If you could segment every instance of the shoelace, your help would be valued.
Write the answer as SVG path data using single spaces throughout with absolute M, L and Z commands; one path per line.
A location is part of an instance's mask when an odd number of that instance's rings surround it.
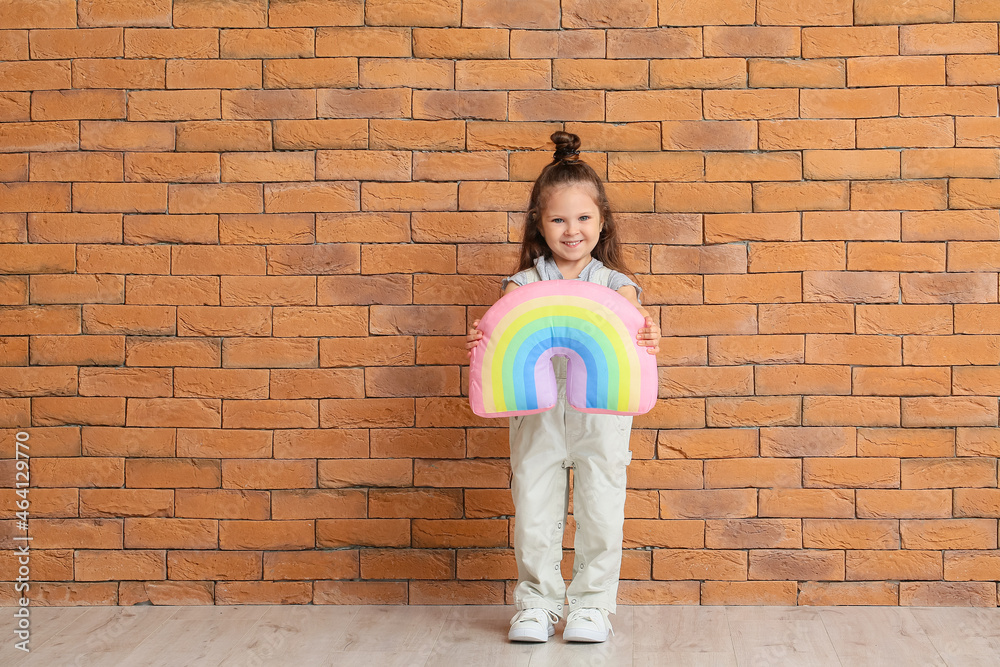
M 532 622 L 545 623 L 546 619 L 554 624 L 559 620 L 559 616 L 550 610 L 542 608 L 530 608 L 519 611 L 512 619 L 510 623 L 512 627 L 516 624 L 524 622 Z
M 596 625 L 600 625 L 599 618 L 610 631 L 611 636 L 615 634 L 610 622 L 607 617 L 606 613 L 602 610 L 595 608 L 580 608 L 570 613 L 567 619 L 567 623 L 580 619 L 587 621 Z

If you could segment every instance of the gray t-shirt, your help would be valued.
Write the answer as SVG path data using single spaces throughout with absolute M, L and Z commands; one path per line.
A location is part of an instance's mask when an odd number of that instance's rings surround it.
M 632 285 L 636 290 L 638 299 L 641 304 L 641 287 L 624 274 L 604 266 L 600 260 L 593 258 L 576 279 L 597 283 L 616 291 L 626 285 Z M 525 270 L 504 279 L 501 286 L 501 294 L 512 281 L 519 286 L 535 281 L 535 271 L 541 280 L 547 280 L 564 279 L 553 258 L 540 256 L 534 260 L 534 268 Z

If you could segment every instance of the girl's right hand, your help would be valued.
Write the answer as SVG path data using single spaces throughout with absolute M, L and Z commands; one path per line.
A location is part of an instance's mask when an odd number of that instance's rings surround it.
M 477 328 L 481 320 L 476 319 L 469 330 L 467 337 L 467 344 L 466 344 L 468 356 L 471 358 L 473 349 L 478 345 L 484 333 Z

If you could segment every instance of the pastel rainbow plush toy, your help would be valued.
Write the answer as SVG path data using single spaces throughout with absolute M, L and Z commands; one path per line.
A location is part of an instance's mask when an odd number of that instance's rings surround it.
M 580 280 L 547 280 L 530 283 L 511 291 L 496 302 L 481 319 L 479 326 L 484 335 L 471 355 L 470 402 L 474 413 L 485 418 L 533 414 L 549 410 L 556 404 L 558 393 L 555 375 L 550 359 L 558 355 L 568 357 L 566 389 L 568 403 L 582 412 L 633 415 L 647 413 L 656 401 L 658 389 L 656 358 L 635 341 L 636 332 L 644 326 L 644 318 L 626 298 L 607 287 Z

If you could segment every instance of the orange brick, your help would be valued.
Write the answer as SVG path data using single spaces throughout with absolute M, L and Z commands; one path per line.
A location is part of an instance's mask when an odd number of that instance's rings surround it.
M 129 488 L 218 488 L 221 483 L 221 469 L 219 461 L 190 459 L 131 459 L 126 462 L 126 471 Z
M 753 373 L 750 368 L 740 367 L 718 368 L 667 368 L 660 372 L 660 396 L 738 396 L 752 394 Z
M 809 0 L 793 0 L 789 3 L 778 0 L 762 0 L 757 7 L 757 23 L 764 25 L 849 25 L 853 23 L 853 0 L 837 0 L 819 5 Z
M 74 566 L 74 578 L 78 581 L 90 581 L 166 579 L 165 551 L 143 550 L 113 551 L 107 550 L 80 550 L 75 553 Z
M 897 26 L 873 27 L 805 27 L 802 32 L 802 55 L 806 58 L 840 57 L 851 56 L 889 56 L 898 54 L 899 44 Z
M 164 66 L 162 61 L 151 60 L 87 59 L 75 59 L 73 63 L 73 88 L 165 88 Z
M 941 552 L 937 551 L 898 549 L 887 550 L 848 550 L 846 555 L 847 578 L 854 580 L 893 579 L 938 579 L 942 577 L 942 561 Z
M 807 271 L 803 273 L 803 300 L 817 302 L 835 302 L 872 303 L 894 301 L 898 300 L 900 292 L 900 279 L 898 274 L 892 273 L 869 272 Z
M 993 55 L 954 55 L 947 58 L 946 68 L 949 85 L 988 85 L 1000 82 L 1000 77 L 997 73 L 995 67 L 1000 58 Z M 963 119 L 964 123 L 982 125 L 991 123 L 991 121 L 983 119 Z
M 205 549 L 217 548 L 218 542 L 218 521 L 205 519 L 151 518 L 125 518 L 124 523 L 124 546 L 128 549 L 141 548 L 164 549 L 182 548 Z
M 775 272 L 803 270 L 832 270 L 843 269 L 846 263 L 843 245 L 830 242 L 805 242 L 759 243 L 751 242 L 749 252 L 749 271 L 754 272 Z
M 343 428 L 355 428 L 413 426 L 414 402 L 412 398 L 388 398 L 386 399 L 328 399 L 321 402 L 320 427 L 327 428 L 334 425 Z
M 368 433 L 364 430 L 342 429 L 333 434 L 314 429 L 284 430 L 275 436 L 273 444 L 274 455 L 281 458 L 316 458 L 361 457 L 368 452 Z
M 847 209 L 849 205 L 849 199 L 847 183 L 842 182 L 814 183 L 805 182 L 801 183 L 754 183 L 753 188 L 754 210 L 761 211 L 829 210 Z
M 737 365 L 749 363 L 802 363 L 804 353 L 803 348 L 804 340 L 803 336 L 720 336 L 709 338 L 709 360 L 712 365 Z
M 755 370 L 755 394 L 760 395 L 811 394 L 843 395 L 851 394 L 851 376 L 848 368 L 842 366 L 826 365 L 779 365 L 775 366 L 758 366 Z
M 839 396 L 808 396 L 803 398 L 803 411 L 802 424 L 810 426 L 900 426 L 900 399 L 896 398 Z
M 904 549 L 996 549 L 997 541 L 997 522 L 987 519 L 905 519 L 900 521 L 900 532 Z
M 912 147 L 951 147 L 955 145 L 955 133 L 951 120 L 946 118 L 889 118 L 885 119 L 861 119 L 857 121 L 857 148 Z
M 898 488 L 900 484 L 900 460 L 893 458 L 874 458 L 870 457 L 860 458 L 845 457 L 827 458 L 816 457 L 803 459 L 802 481 L 804 486 L 809 487 L 834 488 L 838 487 L 857 488 Z
M 900 50 L 902 54 L 939 54 L 962 53 L 997 53 L 997 33 L 995 24 L 932 24 L 930 25 L 905 25 L 900 27 Z
M 59 244 L 64 243 L 122 243 L 122 216 L 118 214 L 106 214 L 51 213 L 47 214 L 28 214 L 28 240 L 33 243 Z M 58 267 L 62 258 L 59 245 L 51 246 L 49 262 L 39 263 L 32 255 L 32 246 L 18 248 L 27 264 L 33 265 L 33 270 L 38 273 L 53 273 L 59 271 Z M 62 171 L 64 167 L 59 160 L 51 161 L 42 159 L 34 161 L 38 166 L 37 173 L 49 169 Z M 94 155 L 96 159 L 76 162 L 82 167 L 86 167 L 112 169 L 111 163 Z M 73 166 L 72 160 L 64 166 Z
M 805 517 L 828 518 L 848 518 L 854 516 L 854 494 L 853 490 L 829 489 L 760 489 L 758 517 Z
M 0 12 L 0 17 L 6 28 L 76 27 L 76 12 L 75 3 L 67 0 L 55 0 L 57 1 L 43 4 L 26 3 L 9 3 Z
M 800 154 L 788 152 L 771 152 L 755 154 L 710 153 L 705 158 L 705 179 L 711 181 L 750 181 L 757 180 L 780 181 L 794 181 L 802 179 L 802 160 Z
M 802 419 L 799 399 L 795 397 L 752 397 L 748 398 L 707 398 L 707 420 L 709 426 L 776 426 L 801 424 Z
M 955 148 L 957 149 L 932 149 L 903 151 L 902 164 L 902 173 L 904 178 L 976 177 L 995 178 L 1000 175 L 1000 155 L 991 150 Z M 950 214 L 962 219 L 963 214 Z
M 379 121 L 373 119 L 372 123 L 370 148 L 377 149 L 432 150 L 450 150 L 460 148 L 464 138 L 464 122 L 459 120 L 403 120 L 397 121 L 389 120 Z M 317 145 L 311 147 L 322 148 L 349 148 L 362 146 L 336 145 L 327 146 Z
M 177 142 L 176 147 L 178 151 L 269 151 L 272 147 L 271 123 L 264 121 L 193 121 L 179 124 L 177 128 Z
M 493 60 L 463 60 L 455 62 L 453 81 L 455 90 L 549 90 L 553 85 L 553 78 L 551 62 L 546 60 L 517 60 L 513 61 Z
M 749 567 L 749 578 L 771 580 L 803 579 L 814 580 L 841 580 L 845 578 L 845 568 L 841 552 L 834 550 L 807 550 L 803 551 L 773 550 L 756 550 L 750 552 Z
M 18 151 L 55 151 L 76 149 L 79 145 L 80 135 L 75 123 L 62 121 L 62 122 L 5 123 L 0 134 L 0 139 L 4 141 L 5 152 Z
M 336 25 L 362 25 L 364 21 L 364 8 L 363 3 L 356 0 L 344 0 L 336 3 L 320 2 L 313 0 L 280 0 L 268 5 L 268 17 L 269 25 L 285 27 Z
M 756 88 L 840 88 L 846 86 L 846 65 L 843 61 L 834 59 L 809 61 L 794 59 L 781 60 L 777 59 L 751 59 L 749 65 L 749 86 Z
M 359 551 L 351 551 L 313 552 L 270 552 L 264 555 L 263 570 L 265 579 L 288 580 L 341 578 L 346 579 L 359 577 Z
M 238 3 L 229 3 L 222 5 L 204 0 L 178 0 L 174 6 L 173 18 L 174 25 L 181 27 L 202 27 L 247 28 L 262 27 L 267 25 L 267 3 L 262 0 L 244 0 Z
M 754 274 L 745 276 L 731 275 L 713 275 L 705 276 L 705 303 L 783 303 L 800 301 L 802 293 L 802 282 L 800 274 Z
M 951 386 L 951 373 L 945 368 L 914 369 L 908 368 L 855 368 L 853 381 L 854 393 L 860 395 L 904 396 L 911 395 L 949 395 Z
M 949 456 L 955 452 L 955 430 L 938 429 L 934 430 L 920 429 L 874 429 L 860 428 L 858 432 L 858 456 L 893 456 L 904 457 Z
M 793 333 L 854 333 L 854 310 L 849 304 L 803 304 L 769 304 L 759 306 L 760 333 L 786 334 Z
M 8 90 L 24 91 L 66 89 L 72 87 L 72 73 L 69 61 L 54 61 L 16 62 L 0 63 L 0 74 L 4 76 L 5 86 Z
M 316 113 L 315 91 L 290 90 L 232 91 L 222 91 L 222 117 L 245 120 L 262 119 L 304 119 L 315 118 Z
M 315 30 L 310 28 L 275 28 L 271 29 L 241 29 L 223 30 L 220 35 L 220 57 L 239 59 L 246 58 L 289 58 L 314 56 L 314 46 L 316 39 Z
M 654 270 L 672 274 L 746 273 L 747 267 L 746 248 L 736 244 L 726 244 L 706 247 L 669 247 L 661 246 L 654 249 L 652 260 Z M 643 279 L 648 291 L 645 295 L 645 301 L 650 302 L 655 291 L 663 291 L 664 295 L 670 294 L 670 283 L 662 285 L 663 278 L 656 276 L 650 276 Z M 700 293 L 700 284 L 694 286 Z
M 855 4 L 855 22 L 860 25 L 871 24 L 920 23 L 950 22 L 954 17 L 953 7 L 954 3 L 950 0 L 933 0 L 915 5 L 904 0 L 857 0 Z
M 736 241 L 794 241 L 799 239 L 800 220 L 798 214 L 766 213 L 705 215 L 705 242 L 710 243 L 726 243 Z
M 661 326 L 665 335 L 681 336 L 688 335 L 723 334 L 751 334 L 756 332 L 756 308 L 748 305 L 721 305 L 719 306 L 675 306 L 661 309 L 663 320 Z
M 413 55 L 418 58 L 441 58 L 472 59 L 493 58 L 504 59 L 509 56 L 509 31 L 498 29 L 469 29 L 455 28 L 451 29 L 417 28 L 413 30 Z
M 727 27 L 707 26 L 704 31 L 705 35 L 704 51 L 706 56 L 718 56 L 799 57 L 801 49 L 799 28 L 769 27 Z
M 316 523 L 316 545 L 322 547 L 406 547 L 410 545 L 410 521 L 406 519 L 318 519 Z M 371 554 L 374 549 L 362 549 L 361 554 Z M 367 578 L 374 578 L 367 575 L 361 575 Z
M 998 414 L 997 399 L 988 397 L 955 397 L 902 398 L 902 425 L 906 427 L 945 426 L 996 426 Z
M 460 180 L 466 176 L 479 180 L 506 180 L 508 172 L 506 154 L 494 151 L 477 151 L 464 153 L 418 153 L 412 156 L 412 177 L 417 180 L 445 181 Z M 506 220 L 504 220 L 504 234 L 506 238 Z M 484 239 L 468 239 L 472 240 L 486 240 Z
M 995 274 L 904 274 L 900 277 L 902 294 L 904 303 L 996 303 L 996 282 L 993 278 Z
M 552 84 L 554 88 L 613 90 L 626 89 L 640 89 L 648 87 L 648 62 L 639 60 L 560 59 L 554 59 L 552 66 Z
M 184 550 L 168 552 L 166 563 L 170 579 L 183 580 L 213 580 L 217 579 L 234 580 L 254 580 L 260 577 L 262 557 L 260 553 L 237 553 L 229 552 Z
M 757 125 L 751 121 L 699 121 L 663 121 L 662 147 L 666 150 L 727 150 L 736 151 L 757 149 Z
M 159 87 L 188 89 L 233 88 L 260 88 L 262 84 L 262 69 L 259 61 L 226 60 L 168 60 L 166 67 L 166 85 Z
M 776 88 L 774 89 L 757 89 L 745 91 L 729 90 L 705 91 L 703 95 L 704 99 L 704 114 L 706 119 L 715 119 L 726 120 L 792 118 L 799 115 L 798 91 Z
M 802 219 L 803 239 L 814 240 L 900 240 L 900 213 L 885 212 L 851 211 L 853 212 L 805 212 Z
M 993 208 L 993 202 L 1000 201 L 1000 189 L 994 186 L 994 179 L 953 179 L 951 183 L 951 188 L 949 192 L 949 208 L 970 209 Z
M 32 520 L 31 529 L 33 539 L 32 546 L 38 549 L 62 548 L 85 549 L 122 549 L 123 519 L 38 519 Z
M 186 29 L 178 28 L 125 28 L 124 33 L 124 42 L 125 56 L 131 58 L 219 58 L 219 30 L 207 28 Z
M 953 85 L 948 87 L 924 86 L 900 89 L 900 116 L 963 115 L 995 115 L 997 111 L 997 99 L 991 95 L 992 88 L 982 87 L 962 87 Z
M 86 150 L 133 151 L 174 151 L 174 128 L 171 124 L 159 123 L 83 121 L 80 125 L 80 148 Z
M 37 120 L 96 119 L 125 119 L 125 100 L 123 91 L 111 90 L 76 90 L 74 91 L 38 91 L 33 94 L 32 105 L 32 116 Z
M 958 395 L 980 395 L 996 393 L 992 389 L 998 385 L 997 368 L 987 368 L 964 366 L 953 370 L 953 394 Z
M 952 315 L 951 308 L 947 306 L 889 305 L 882 306 L 858 304 L 857 309 L 857 332 L 862 334 L 952 334 Z
M 659 59 L 650 61 L 650 88 L 741 88 L 747 85 L 748 77 L 746 60 L 742 58 L 709 58 L 705 59 Z
M 730 459 L 717 461 L 706 461 L 705 473 L 706 487 L 712 488 L 751 487 L 765 488 L 780 487 L 801 487 L 802 471 L 801 462 L 787 459 Z
M 997 333 L 995 324 L 991 318 L 998 307 L 994 305 L 958 305 L 955 310 L 955 333 L 973 333 L 988 334 Z
M 365 6 L 365 23 L 369 25 L 432 26 L 456 26 L 460 25 L 462 10 L 461 2 L 457 0 L 448 0 L 429 6 L 404 2 L 400 0 L 376 0 Z M 466 20 L 465 25 L 483 25 L 480 23 L 470 23 Z M 471 12 L 472 8 L 465 10 Z
M 722 212 L 751 211 L 751 184 L 741 183 L 674 183 L 658 182 L 655 187 L 657 211 L 675 212 L 696 211 Z
M 801 113 L 804 118 L 859 118 L 889 116 L 896 116 L 899 110 L 899 94 L 896 88 L 859 88 L 828 90 L 802 90 Z
M 995 487 L 997 476 L 995 467 L 989 458 L 960 459 L 925 459 L 902 460 L 902 488 L 939 488 L 962 487 Z
M 943 271 L 945 267 L 945 244 L 916 243 L 850 242 L 848 246 L 847 259 L 847 268 L 852 271 Z
M 137 6 L 124 0 L 87 0 L 79 7 L 79 25 L 84 26 L 170 26 L 172 5 L 168 0 L 152 0 Z
M 393 88 L 407 85 L 422 88 L 454 88 L 456 81 L 455 65 L 449 61 L 434 59 L 374 59 L 363 58 L 360 62 L 360 86 L 367 88 Z M 338 69 L 341 73 L 341 80 L 314 80 L 312 85 L 316 87 L 351 87 L 350 78 L 355 72 L 351 68 L 353 58 L 330 59 L 338 65 Z M 278 79 L 276 70 L 273 85 L 269 82 L 267 87 L 277 87 L 288 84 L 287 77 Z M 308 87 L 309 80 L 301 79 L 303 87 Z M 293 67 L 295 61 L 288 61 L 287 69 Z
M 60 365 L 73 364 L 96 365 L 120 365 L 124 363 L 125 353 L 124 336 L 98 336 L 91 335 L 69 338 L 62 336 L 34 336 L 32 341 L 31 364 L 49 364 Z M 25 346 L 22 359 L 28 360 L 28 351 Z M 16 352 L 10 351 L 11 360 L 17 359 Z
M 806 355 L 806 363 L 864 365 L 898 365 L 902 363 L 901 341 L 898 337 L 830 334 L 812 334 L 807 336 L 806 347 L 808 351 Z
M 123 30 L 113 28 L 96 28 L 94 29 L 50 30 L 34 30 L 31 34 L 31 59 L 89 58 L 109 58 L 124 56 Z
M 528 58 L 567 58 L 604 57 L 606 53 L 606 31 L 580 29 L 570 31 L 512 30 L 510 36 L 510 56 L 517 59 Z
M 691 25 L 698 26 L 714 24 L 729 25 L 753 24 L 755 16 L 755 3 L 751 0 L 680 0 L 669 2 L 661 0 L 659 4 L 659 13 L 661 25 Z
M 218 548 L 225 550 L 278 550 L 311 549 L 317 545 L 315 522 L 311 520 L 267 521 L 222 520 L 218 522 Z
M 848 427 L 767 427 L 760 430 L 760 456 L 796 457 L 801 456 L 853 456 L 855 452 L 855 429 Z
M 227 429 L 223 430 L 186 428 L 177 430 L 177 456 L 198 456 L 206 458 L 220 458 L 225 459 L 266 457 L 271 455 L 271 434 L 264 431 L 246 431 L 235 429 Z M 227 461 L 227 464 L 235 462 Z
M 1000 363 L 1000 342 L 994 336 L 977 336 L 963 335 L 961 336 L 905 336 L 904 341 L 904 355 L 907 365 L 995 365 Z
M 800 120 L 786 120 L 760 121 L 760 149 L 765 150 L 839 149 L 855 148 L 855 122 L 848 120 L 825 120 L 804 119 Z
M 679 580 L 702 579 L 745 581 L 747 576 L 747 552 L 738 550 L 721 550 L 659 549 L 653 552 L 653 578 L 659 580 Z
M 175 493 L 175 516 L 192 518 L 231 519 L 249 519 L 262 520 L 270 518 L 270 493 L 263 491 L 226 490 L 218 489 L 203 490 L 197 489 L 177 489 Z
M 359 27 L 321 27 L 316 30 L 315 45 L 315 55 L 323 57 L 364 56 L 375 57 L 408 57 L 412 55 L 410 29 L 402 28 Z M 428 57 L 427 53 L 418 57 Z

